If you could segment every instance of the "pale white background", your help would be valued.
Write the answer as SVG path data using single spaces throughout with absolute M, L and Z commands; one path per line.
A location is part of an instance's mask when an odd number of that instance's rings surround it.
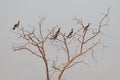
M 0 0 L 0 80 L 44 80 L 44 77 L 43 72 L 44 68 L 41 65 L 42 61 L 38 58 L 29 54 L 30 53 L 18 52 L 14 52 L 12 49 L 12 44 L 18 40 L 16 35 L 11 32 L 11 29 L 13 26 L 17 21 L 18 20 L 22 20 L 22 25 L 27 26 L 31 25 L 34 26 L 38 24 L 39 17 L 41 17 L 46 16 L 46 20 L 45 22 L 46 26 L 60 25 L 61 26 L 66 29 L 70 29 L 69 26 L 72 27 L 73 24 L 74 26 L 74 21 L 72 21 L 72 18 L 76 18 L 75 17 L 83 19 L 85 23 L 92 22 L 99 20 L 100 16 L 100 12 L 105 12 L 109 6 L 111 7 L 110 12 L 110 23 L 109 27 L 105 28 L 104 33 L 105 33 L 103 42 L 109 46 L 108 48 L 98 50 L 98 54 L 97 59 L 98 61 L 97 66 L 92 66 L 96 64 L 92 64 L 91 63 L 92 69 L 85 66 L 82 66 L 78 67 L 77 65 L 77 70 L 75 69 L 67 71 L 68 74 L 65 74 L 65 78 L 69 80 L 116 80 L 120 80 L 120 41 L 120 28 L 119 24 L 120 20 L 120 9 L 119 11 L 120 6 L 119 5 L 120 1 L 118 0 Z

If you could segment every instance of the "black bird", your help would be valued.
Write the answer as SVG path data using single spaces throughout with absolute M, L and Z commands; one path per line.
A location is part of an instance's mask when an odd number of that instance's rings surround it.
M 91 23 L 87 23 L 89 24 L 85 27 L 84 28 L 85 32 L 87 30 Z
M 15 30 L 15 28 L 19 27 L 20 21 L 18 21 L 18 23 L 14 25 L 13 30 Z
M 54 33 L 58 35 L 60 32 L 60 28 L 59 27 L 57 31 L 58 32 Z
M 60 33 L 60 28 L 58 28 L 58 30 L 56 32 L 50 39 L 56 39 L 57 38 L 59 33 Z
M 69 34 L 65 37 L 69 38 L 70 38 L 70 37 L 73 33 L 73 29 L 72 27 L 71 32 L 69 32 Z

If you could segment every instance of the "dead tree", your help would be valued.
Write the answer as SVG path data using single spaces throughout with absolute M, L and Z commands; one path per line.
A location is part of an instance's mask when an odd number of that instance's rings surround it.
M 20 32 L 14 32 L 16 33 L 20 36 L 19 37 L 25 40 L 24 43 L 17 45 L 13 45 L 13 50 L 15 51 L 26 50 L 33 54 L 34 55 L 40 58 L 44 61 L 45 66 L 46 78 L 48 80 L 63 80 L 62 76 L 66 70 L 71 68 L 77 64 L 84 63 L 84 61 L 78 61 L 77 59 L 81 58 L 83 55 L 87 54 L 91 51 L 93 52 L 95 47 L 102 43 L 101 42 L 97 36 L 101 35 L 102 31 L 101 30 L 104 26 L 108 25 L 109 19 L 109 15 L 108 17 L 109 12 L 109 8 L 108 7 L 107 13 L 103 14 L 103 16 L 100 20 L 98 26 L 96 26 L 97 28 L 97 30 L 92 29 L 91 23 L 87 23 L 89 24 L 87 26 L 83 24 L 82 20 L 81 20 L 77 18 L 72 19 L 74 20 L 78 23 L 79 27 L 79 29 L 73 31 L 73 29 L 72 28 L 70 33 L 69 31 L 67 37 L 64 31 L 63 33 L 62 30 L 61 31 L 59 27 L 57 31 L 55 26 L 50 30 L 48 30 L 48 34 L 45 35 L 42 31 L 42 25 L 45 18 L 42 18 L 39 22 L 39 33 L 36 33 L 37 30 L 34 28 L 33 27 L 32 31 L 27 30 L 20 26 L 19 29 Z M 49 65 L 48 59 L 50 58 L 45 56 L 47 54 L 45 50 L 46 49 L 45 46 L 47 42 L 51 42 L 52 41 L 51 45 L 54 46 L 58 49 L 63 51 L 65 60 L 63 63 L 58 63 L 60 62 L 56 59 L 60 58 L 58 57 L 55 59 L 50 59 L 50 60 L 52 63 L 52 65 Z M 70 43 L 78 43 L 74 45 L 76 49 L 75 50 L 73 54 L 73 52 L 70 47 L 71 47 Z M 89 48 L 88 46 L 86 47 L 87 44 L 90 44 Z M 49 68 L 52 68 L 52 70 L 51 72 Z M 46 48 L 49 48 L 50 45 L 46 45 L 49 46 Z M 33 48 L 34 46 L 34 50 Z M 56 77 L 55 75 L 56 73 Z M 95 39 L 97 40 L 94 40 Z

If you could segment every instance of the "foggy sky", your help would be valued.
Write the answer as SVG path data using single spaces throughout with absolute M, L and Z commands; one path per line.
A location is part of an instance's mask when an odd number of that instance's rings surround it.
M 15 41 L 16 43 L 18 39 L 16 34 L 11 32 L 11 30 L 13 26 L 18 20 L 22 20 L 22 25 L 27 26 L 31 25 L 33 26 L 37 25 L 40 17 L 46 16 L 45 25 L 49 27 L 52 26 L 59 25 L 66 29 L 70 30 L 70 26 L 71 28 L 74 24 L 74 21 L 71 20 L 76 17 L 82 19 L 86 25 L 89 22 L 93 22 L 97 20 L 99 20 L 100 12 L 106 12 L 107 8 L 111 6 L 109 17 L 110 15 L 110 24 L 104 31 L 104 40 L 103 42 L 109 47 L 107 48 L 98 50 L 97 55 L 97 62 L 98 60 L 97 67 L 93 62 L 92 68 L 89 68 L 85 66 L 76 67 L 80 70 L 72 69 L 74 70 L 70 70 L 67 72 L 69 73 L 64 76 L 67 80 L 73 80 L 75 77 L 76 79 L 74 80 L 119 80 L 120 78 L 120 46 L 119 48 L 120 42 L 120 35 L 119 37 L 120 31 L 119 21 L 120 15 L 120 9 L 119 11 L 120 4 L 119 6 L 120 1 L 118 0 L 67 0 L 0 0 L 0 40 L 0 80 L 43 80 L 45 76 L 41 73 L 43 73 L 43 69 L 41 63 L 42 63 L 41 59 L 38 58 L 32 55 L 22 52 L 15 52 L 12 50 L 12 46 Z

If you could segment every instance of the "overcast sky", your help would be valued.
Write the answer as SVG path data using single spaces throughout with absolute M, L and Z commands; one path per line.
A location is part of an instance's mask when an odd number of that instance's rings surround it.
M 23 21 L 22 22 L 22 25 L 27 26 L 32 25 L 30 26 L 34 26 L 38 24 L 39 18 L 40 17 L 46 16 L 46 20 L 45 22 L 46 26 L 60 25 L 61 26 L 66 29 L 71 29 L 67 26 L 73 27 L 71 26 L 74 25 L 74 21 L 71 20 L 76 17 L 82 19 L 86 23 L 90 22 L 94 22 L 94 20 L 98 20 L 101 16 L 100 17 L 100 12 L 105 12 L 109 6 L 110 8 L 111 6 L 109 17 L 110 15 L 110 24 L 108 28 L 106 28 L 104 37 L 105 39 L 104 43 L 108 45 L 109 47 L 105 49 L 102 49 L 97 52 L 99 56 L 97 56 L 97 58 L 98 62 L 96 67 L 92 66 L 92 68 L 84 67 L 79 68 L 79 70 L 69 71 L 69 74 L 64 77 L 68 79 L 69 80 L 74 80 L 72 79 L 79 80 L 119 80 L 120 78 L 120 41 L 120 25 L 119 27 L 120 19 L 120 9 L 119 11 L 120 5 L 120 1 L 118 0 L 0 0 L 0 51 L 0 80 L 43 80 L 44 78 L 43 79 L 42 69 L 40 65 L 41 61 L 41 59 L 37 58 L 34 56 L 26 54 L 20 54 L 24 52 L 14 52 L 12 49 L 12 44 L 17 41 L 17 37 L 13 32 L 12 34 L 11 29 L 15 23 L 19 20 Z

